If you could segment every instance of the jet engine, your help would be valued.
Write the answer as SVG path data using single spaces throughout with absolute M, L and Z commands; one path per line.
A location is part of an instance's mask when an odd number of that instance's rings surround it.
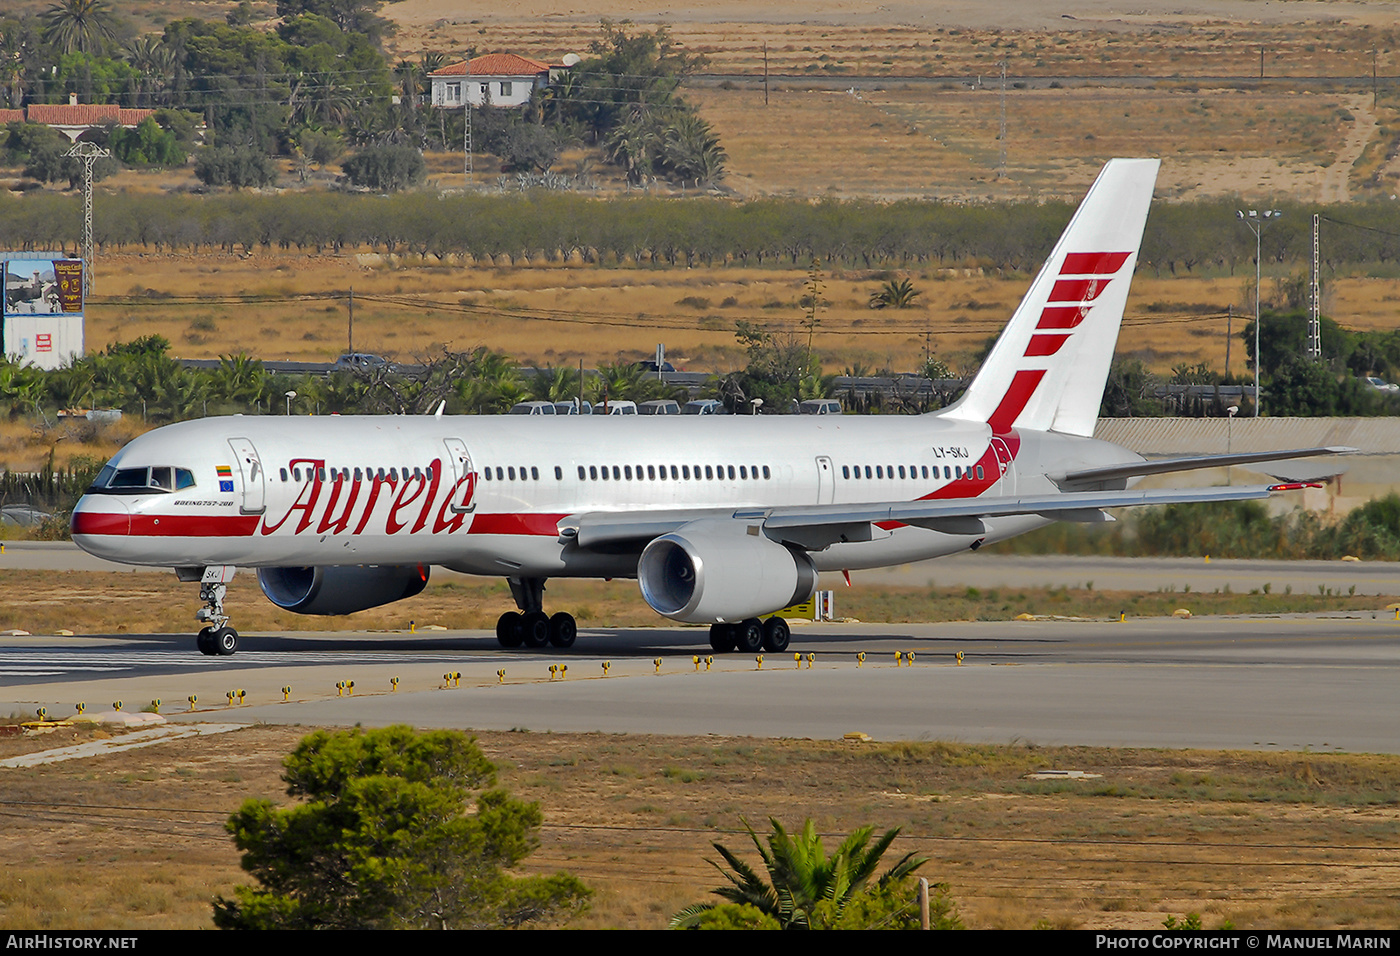
M 316 615 L 344 615 L 408 598 L 422 592 L 428 580 L 428 566 L 380 566 L 260 568 L 256 577 L 265 596 L 278 607 L 301 614 Z
M 728 519 L 692 522 L 653 540 L 643 551 L 638 566 L 638 578 L 645 601 L 661 615 L 687 623 L 730 623 L 765 614 L 810 598 L 817 585 L 817 571 L 807 554 L 766 538 L 758 526 Z

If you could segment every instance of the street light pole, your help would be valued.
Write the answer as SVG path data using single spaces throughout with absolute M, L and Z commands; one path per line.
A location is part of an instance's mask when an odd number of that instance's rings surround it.
M 1254 386 L 1254 406 L 1253 417 L 1258 418 L 1260 411 L 1260 364 L 1261 360 L 1260 347 L 1260 300 L 1262 241 L 1262 229 L 1266 223 L 1281 217 L 1281 211 L 1276 209 L 1261 211 L 1255 210 L 1237 211 L 1237 218 L 1245 224 L 1256 237 L 1256 265 L 1254 351 L 1255 355 Z

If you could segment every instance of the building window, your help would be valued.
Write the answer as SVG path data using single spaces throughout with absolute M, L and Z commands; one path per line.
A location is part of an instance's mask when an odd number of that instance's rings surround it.
M 512 95 L 513 84 L 510 82 L 500 82 L 500 92 L 502 97 L 508 97 Z

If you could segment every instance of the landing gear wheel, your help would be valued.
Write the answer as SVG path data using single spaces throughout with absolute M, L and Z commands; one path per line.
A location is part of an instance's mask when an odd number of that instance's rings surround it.
M 744 621 L 734 626 L 737 651 L 745 653 L 755 653 L 763 647 L 764 627 L 761 621 L 755 617 Z
M 517 612 L 512 611 L 502 614 L 497 623 L 496 628 L 497 638 L 500 645 L 505 648 L 518 648 L 523 642 L 522 616 Z
M 784 651 L 788 648 L 790 641 L 790 627 L 783 618 L 773 617 L 764 622 L 762 643 L 765 650 L 771 653 L 779 653 Z
M 524 643 L 527 647 L 536 648 L 544 647 L 550 641 L 550 618 L 541 611 L 535 611 L 523 615 L 521 623 L 521 631 Z
M 238 634 L 233 628 L 223 627 L 213 631 L 212 642 L 219 656 L 231 656 L 236 652 L 238 643 Z
M 213 656 L 219 654 L 214 639 L 215 628 L 207 627 L 199 631 L 197 638 L 197 648 L 201 654 L 208 656 Z
M 728 624 L 712 624 L 709 630 L 709 639 L 712 649 L 718 653 L 729 653 L 735 649 L 736 640 L 734 632 L 736 626 Z
M 559 612 L 549 618 L 549 643 L 558 648 L 567 648 L 572 646 L 575 642 L 577 634 L 577 625 L 573 616 L 563 612 Z

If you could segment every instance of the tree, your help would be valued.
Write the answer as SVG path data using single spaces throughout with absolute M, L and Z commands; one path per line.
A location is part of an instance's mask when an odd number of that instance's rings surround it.
M 233 900 L 220 896 L 214 904 L 214 921 L 219 928 L 272 929 L 510 928 L 565 919 L 585 906 L 590 890 L 569 874 L 516 878 L 503 873 L 535 849 L 542 816 L 538 804 L 520 802 L 495 788 L 495 769 L 470 737 L 453 730 L 419 734 L 404 725 L 369 731 L 319 732 L 305 738 L 283 764 L 288 794 L 306 802 L 281 810 L 264 800 L 248 800 L 226 825 L 243 855 L 242 866 L 259 880 L 260 887 L 237 887 Z M 469 811 L 466 800 L 476 790 L 475 811 Z
M 41 15 L 44 39 L 62 53 L 82 52 L 87 53 L 99 53 L 105 41 L 115 39 L 118 33 L 117 20 L 110 7 L 101 0 L 58 0 Z
M 899 309 L 907 309 L 911 307 L 915 298 L 921 294 L 912 284 L 908 278 L 897 279 L 891 278 L 885 282 L 881 288 L 871 295 L 869 303 L 871 308 L 880 309 L 888 307 Z
M 420 151 L 415 147 L 403 145 L 368 147 L 352 155 L 342 162 L 342 169 L 351 184 L 379 191 L 397 191 L 422 182 L 426 175 L 426 164 Z
M 899 833 L 899 827 L 888 831 L 871 845 L 872 827 L 863 827 L 851 833 L 829 857 L 811 819 L 806 820 L 800 833 L 790 836 L 777 820 L 770 818 L 772 830 L 765 843 L 746 822 L 745 826 L 768 872 L 768 881 L 719 842 L 712 844 L 730 869 L 710 861 L 730 883 L 712 891 L 728 904 L 696 903 L 672 917 L 671 928 L 699 928 L 703 926 L 740 928 L 826 929 L 845 928 L 917 928 L 920 918 L 913 890 L 914 874 L 928 859 L 909 853 L 872 882 L 882 857 Z M 943 886 L 930 906 L 936 928 L 957 928 L 961 925 Z
M 218 147 L 206 147 L 196 154 L 194 175 L 207 185 L 215 186 L 228 185 L 235 188 L 268 186 L 276 182 L 277 170 L 271 159 L 264 153 L 253 147 L 230 148 Z

